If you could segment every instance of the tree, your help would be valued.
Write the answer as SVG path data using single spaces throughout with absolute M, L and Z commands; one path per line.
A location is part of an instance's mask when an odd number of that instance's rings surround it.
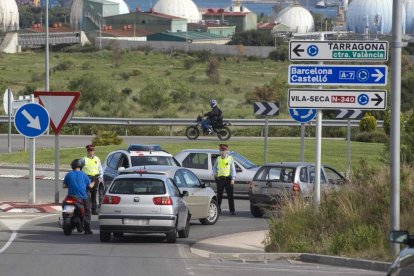
M 231 40 L 226 44 L 230 45 L 234 45 L 255 46 L 274 46 L 274 37 L 272 34 L 258 31 L 256 30 L 250 30 L 244 32 L 236 33 L 232 36 Z
M 169 107 L 171 100 L 169 91 L 171 86 L 169 81 L 163 80 L 150 80 L 148 84 L 141 90 L 140 95 L 138 101 L 140 105 L 144 111 L 155 111 L 155 114 L 158 115 L 158 112 Z

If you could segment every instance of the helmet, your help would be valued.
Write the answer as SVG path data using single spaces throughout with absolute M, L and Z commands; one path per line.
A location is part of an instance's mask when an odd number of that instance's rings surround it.
M 210 105 L 212 108 L 216 106 L 217 106 L 217 100 L 215 99 L 211 99 L 210 101 Z
M 82 169 L 83 168 L 83 164 L 81 160 L 79 159 L 74 159 L 71 163 L 72 170 L 76 170 L 74 169 L 79 168 Z

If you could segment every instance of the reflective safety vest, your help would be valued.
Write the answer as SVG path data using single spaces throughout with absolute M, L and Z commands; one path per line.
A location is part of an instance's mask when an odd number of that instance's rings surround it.
M 233 158 L 230 156 L 225 157 L 227 158 L 218 157 L 217 160 L 217 175 L 218 177 L 222 176 L 226 177 L 230 176 L 231 170 L 231 163 L 233 162 Z
M 95 156 L 92 158 L 91 158 L 87 156 L 83 159 L 85 160 L 85 164 L 82 170 L 84 173 L 90 176 L 94 176 L 99 174 L 100 159 L 96 156 Z

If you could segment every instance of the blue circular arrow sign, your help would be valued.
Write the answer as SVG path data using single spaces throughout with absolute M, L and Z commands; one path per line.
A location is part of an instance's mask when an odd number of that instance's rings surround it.
M 18 132 L 23 135 L 29 138 L 34 138 L 39 136 L 43 134 L 47 130 L 49 126 L 50 118 L 48 113 L 46 109 L 42 106 L 36 103 L 29 103 L 22 106 L 16 111 L 14 120 L 14 124 Z
M 296 121 L 300 123 L 306 123 L 314 119 L 317 113 L 317 109 L 300 109 L 290 108 L 289 111 L 291 117 Z

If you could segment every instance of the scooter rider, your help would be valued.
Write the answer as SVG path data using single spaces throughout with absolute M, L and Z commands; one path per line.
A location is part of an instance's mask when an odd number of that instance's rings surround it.
M 87 188 L 93 188 L 94 184 L 84 172 L 82 172 L 82 163 L 80 159 L 76 159 L 71 162 L 72 171 L 66 174 L 63 181 L 63 188 L 68 188 L 68 195 L 69 195 L 77 199 L 84 207 L 84 214 L 83 218 L 84 230 L 84 234 L 93 234 L 90 227 L 91 215 L 90 200 L 87 194 Z
M 98 213 L 97 193 L 98 185 L 102 181 L 103 177 L 103 171 L 100 159 L 95 154 L 95 145 L 90 144 L 85 147 L 87 151 L 87 156 L 81 158 L 83 166 L 83 172 L 87 174 L 91 180 L 91 181 L 95 183 L 94 187 L 90 190 L 91 204 L 92 214 L 97 215 Z
M 208 132 L 210 134 L 212 131 L 211 126 L 215 126 L 215 125 L 219 119 L 220 118 L 222 117 L 222 112 L 218 106 L 217 105 L 217 100 L 215 99 L 211 99 L 210 101 L 210 105 L 212 109 L 212 110 L 202 115 L 204 116 L 208 117 L 207 118 L 201 122 L 203 129 L 204 132 Z

